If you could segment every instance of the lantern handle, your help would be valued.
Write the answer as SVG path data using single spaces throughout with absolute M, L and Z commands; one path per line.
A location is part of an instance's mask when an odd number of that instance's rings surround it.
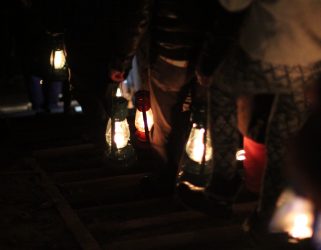
M 143 114 L 144 127 L 146 139 L 147 144 L 148 143 L 150 143 L 149 133 L 148 124 L 146 110 L 145 104 L 144 103 Z
M 208 106 L 209 101 L 209 97 L 208 93 L 206 97 L 205 107 L 206 113 L 205 111 L 204 124 L 204 130 L 203 141 L 204 149 L 202 157 L 200 173 L 203 174 L 204 174 L 205 169 L 206 155 L 207 148 L 208 126 L 208 121 L 209 105 Z
M 114 139 L 115 135 L 115 119 L 114 117 L 115 99 L 117 88 L 113 87 L 112 86 L 111 93 L 112 91 L 111 104 L 111 111 L 112 109 L 111 116 L 111 150 L 113 154 L 116 150 L 116 144 Z M 117 86 L 116 83 L 115 86 Z

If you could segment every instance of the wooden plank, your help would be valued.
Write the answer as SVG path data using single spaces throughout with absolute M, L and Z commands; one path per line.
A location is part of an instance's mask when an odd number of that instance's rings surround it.
M 107 204 L 111 204 L 117 202 L 141 199 L 145 198 L 147 196 L 141 191 L 140 180 L 146 174 L 137 174 L 133 175 L 126 175 L 90 180 L 68 183 L 59 185 L 63 190 L 65 196 L 73 206 L 78 208 L 86 206 L 90 206 Z
M 71 169 L 70 163 L 59 164 L 59 169 L 56 163 L 56 166 L 51 166 L 47 164 L 44 168 L 50 170 L 52 173 L 51 177 L 57 182 L 62 183 L 69 183 L 88 180 L 89 179 L 97 179 L 103 176 L 110 177 L 120 175 L 136 174 L 145 172 L 150 171 L 150 167 L 139 164 L 134 165 L 126 167 L 118 166 L 112 162 L 107 162 L 103 163 L 101 160 L 95 159 L 90 160 L 92 161 L 84 161 L 77 164 L 77 169 Z
M 42 184 L 45 190 L 51 198 L 60 214 L 65 222 L 67 227 L 71 232 L 83 250 L 101 250 L 101 248 L 97 242 L 84 225 L 65 199 L 59 191 L 55 185 L 46 174 L 40 167 L 35 160 L 29 159 L 29 161 L 34 170 L 41 175 Z
M 97 206 L 86 208 L 78 209 L 77 212 L 82 216 L 92 216 L 92 214 L 107 213 L 114 211 L 138 210 L 145 209 L 150 209 L 154 207 L 161 206 L 162 204 L 171 205 L 176 204 L 174 205 L 179 206 L 174 198 L 170 196 L 166 196 L 168 197 L 163 197 L 144 200 L 137 201 L 125 202 L 120 203 L 101 206 Z
M 104 186 L 107 185 L 116 188 L 124 186 L 133 185 L 131 184 L 136 183 L 138 184 L 141 179 L 146 175 L 148 175 L 151 173 L 138 173 L 140 174 L 124 175 L 109 177 L 105 177 L 97 179 L 91 180 L 87 180 L 71 182 L 61 185 L 62 187 L 70 189 L 74 188 L 76 189 L 80 187 L 92 187 L 96 185 L 100 187 L 100 186 Z
M 94 223 L 89 226 L 90 230 L 95 230 L 95 228 L 99 228 L 100 230 L 111 231 L 120 230 L 118 231 L 125 230 L 132 230 L 141 228 L 146 227 L 153 226 L 155 227 L 178 222 L 182 221 L 187 222 L 196 220 L 205 219 L 219 221 L 221 218 L 214 218 L 197 211 L 176 211 L 178 212 L 173 212 L 157 216 L 149 217 L 144 217 L 136 219 L 129 220 L 122 222 L 107 222 L 101 221 L 97 223 Z M 253 211 L 256 206 L 256 203 L 244 203 L 235 205 L 234 211 L 233 222 L 237 219 L 246 217 L 246 215 Z
M 22 136 L 16 134 L 10 138 L 12 142 L 16 147 L 18 149 L 25 151 L 26 149 L 31 151 L 32 150 L 39 150 L 51 148 L 56 147 L 56 148 L 64 146 L 69 146 L 73 145 L 82 144 L 83 142 L 79 137 L 79 136 L 75 137 L 69 136 L 71 137 L 46 137 L 39 135 L 36 136 L 38 137 L 31 137 L 33 138 Z
M 152 199 L 136 200 L 129 202 L 120 201 L 122 203 L 116 203 L 108 205 L 99 206 L 87 208 L 79 209 L 77 211 L 78 215 L 82 218 L 82 220 L 89 224 L 93 222 L 100 221 L 108 221 L 112 218 L 117 218 L 121 220 L 127 220 L 144 216 L 156 216 L 160 214 L 169 213 L 177 211 L 182 211 L 183 207 L 172 197 L 168 196 L 166 197 L 154 198 Z
M 193 211 L 174 211 L 165 213 L 153 214 L 149 216 L 136 210 L 136 217 L 135 216 L 131 219 L 122 214 L 107 217 L 107 216 L 89 223 L 88 227 L 95 236 L 98 239 L 103 242 L 108 242 L 111 240 L 120 238 L 126 241 L 135 239 L 136 238 L 144 238 L 155 237 L 156 235 L 169 234 L 175 234 L 198 229 L 203 230 L 204 228 L 225 226 L 230 225 L 240 225 L 251 210 L 245 209 L 251 207 L 249 204 L 241 204 L 237 206 L 238 210 L 235 211 L 234 216 L 230 218 L 226 218 L 218 216 L 209 216 L 199 212 Z M 141 217 L 137 217 L 138 213 Z
M 181 211 L 177 212 L 169 213 L 157 216 L 149 217 L 144 217 L 136 219 L 129 220 L 121 222 L 115 221 L 111 221 L 94 223 L 88 226 L 89 230 L 94 231 L 98 229 L 103 231 L 107 233 L 112 232 L 123 231 L 127 231 L 138 230 L 142 228 L 153 227 L 157 227 L 177 223 L 181 222 L 188 223 L 192 223 L 192 221 L 204 219 L 210 219 L 205 214 L 193 211 Z
M 223 243 L 230 244 L 239 240 L 241 240 L 244 234 L 242 230 L 240 225 L 233 225 L 231 226 L 219 227 L 215 227 L 211 228 L 198 230 L 188 232 L 169 234 L 159 235 L 146 238 L 131 240 L 122 240 L 107 244 L 103 246 L 103 249 L 114 250 L 133 250 L 162 249 L 175 249 L 182 246 L 187 246 L 191 244 L 207 244 L 212 243 L 216 246 Z
M 64 183 L 69 182 L 83 181 L 87 179 L 91 179 L 100 178 L 102 176 L 107 174 L 109 169 L 108 167 L 102 167 L 102 162 L 92 161 L 92 162 L 88 164 L 81 165 L 78 170 L 70 170 L 68 169 L 68 165 L 66 166 L 60 164 L 61 168 L 61 169 L 65 169 L 65 171 L 61 170 L 55 172 L 51 174 L 52 179 L 56 182 Z
M 8 171 L 0 172 L 0 176 L 6 176 L 21 175 L 37 175 L 40 173 L 33 171 L 35 170 L 22 170 L 18 171 Z
M 82 157 L 78 157 L 75 155 L 70 155 L 68 156 L 64 156 L 60 158 L 52 158 L 49 160 L 42 159 L 41 162 L 42 167 L 45 171 L 53 173 L 66 171 L 64 172 L 73 171 L 77 171 L 95 168 L 103 166 L 106 167 L 109 165 L 102 162 L 102 157 L 98 155 L 86 155 L 82 155 Z
M 67 155 L 75 154 L 79 154 L 80 155 L 84 153 L 87 155 L 88 153 L 88 151 L 95 151 L 95 146 L 92 144 L 80 144 L 82 145 L 70 146 L 62 147 L 52 148 L 34 151 L 33 154 L 34 157 L 39 158 L 59 158 L 63 157 Z

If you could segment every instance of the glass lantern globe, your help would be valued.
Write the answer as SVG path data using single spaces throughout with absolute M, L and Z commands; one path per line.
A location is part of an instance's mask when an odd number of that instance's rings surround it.
M 195 191 L 203 191 L 209 185 L 212 175 L 213 170 L 212 163 L 212 158 L 213 152 L 210 133 L 206 125 L 206 116 L 205 107 L 196 107 L 192 114 L 192 126 L 182 159 L 181 158 L 180 169 L 178 175 L 178 185 L 183 184 Z
M 143 142 L 149 141 L 149 134 L 153 126 L 154 122 L 152 110 L 151 111 L 150 96 L 149 91 L 141 90 L 135 93 L 135 104 L 137 111 L 136 109 L 135 119 L 136 135 L 137 139 Z
M 126 160 L 132 157 L 134 153 L 134 149 L 130 143 L 130 130 L 129 125 L 127 121 L 127 116 L 128 112 L 127 107 L 128 103 L 126 99 L 122 97 L 121 90 L 117 88 L 115 95 L 112 99 L 112 108 L 111 117 L 108 121 L 105 135 L 108 148 L 107 149 L 107 153 L 108 157 L 114 160 Z

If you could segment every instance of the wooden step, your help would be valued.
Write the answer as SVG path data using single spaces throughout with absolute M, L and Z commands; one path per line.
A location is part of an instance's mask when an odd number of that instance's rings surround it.
M 119 236 L 120 234 L 124 233 L 128 234 L 133 231 L 142 230 L 152 230 L 156 227 L 160 227 L 169 226 L 173 227 L 174 224 L 183 223 L 192 223 L 198 221 L 210 220 L 205 214 L 193 211 L 177 211 L 156 216 L 136 218 L 137 219 L 123 220 L 123 221 L 116 217 L 114 220 L 96 222 L 88 225 L 88 229 L 92 232 L 96 232 L 101 231 L 100 235 L 101 234 L 111 234 Z
M 65 157 L 71 157 L 71 156 L 75 157 L 83 154 L 90 155 L 96 153 L 95 146 L 92 144 L 82 144 L 80 145 L 70 146 L 53 148 L 38 150 L 33 152 L 33 156 L 37 158 L 39 160 L 53 160 L 50 158 L 56 158 L 61 159 Z
M 133 200 L 138 199 L 142 199 L 145 195 L 141 192 L 140 181 L 143 176 L 150 173 L 144 173 L 142 174 L 128 175 L 111 177 L 98 179 L 94 180 L 82 181 L 67 183 L 60 185 L 60 186 L 68 200 L 76 207 L 85 206 L 91 206 L 105 204 L 111 204 L 117 202 Z
M 239 250 L 243 242 L 244 234 L 240 225 L 231 225 L 233 226 L 217 227 L 209 228 L 184 232 L 173 233 L 161 235 L 157 235 L 150 237 L 138 239 L 124 240 L 120 239 L 116 241 L 109 244 L 105 244 L 102 249 L 117 250 L 125 250 L 132 249 L 130 250 L 165 249 L 176 249 L 182 247 L 185 249 L 192 249 L 187 247 L 190 245 L 193 246 L 198 245 L 198 248 L 193 249 L 206 249 L 199 246 L 212 244 L 212 249 L 236 249 L 236 245 Z
M 135 201 L 116 203 L 108 205 L 92 207 L 88 208 L 78 209 L 77 212 L 82 219 L 88 223 L 107 221 L 116 218 L 120 220 L 126 220 L 138 218 L 145 216 L 156 216 L 162 214 L 185 210 L 182 206 L 174 197 L 170 196 L 165 196 L 151 199 L 147 199 Z
M 151 169 L 150 167 L 140 164 L 129 166 L 118 166 L 114 163 L 110 163 L 106 162 L 104 163 L 100 160 L 96 159 L 91 161 L 81 162 L 83 163 L 78 165 L 77 170 L 67 170 L 71 168 L 70 164 L 59 164 L 59 168 L 56 167 L 56 170 L 59 170 L 51 174 L 52 178 L 58 183 L 75 182 L 79 181 L 83 181 L 97 179 L 104 177 L 120 175 L 133 174 L 145 172 Z M 55 168 L 47 166 L 44 167 L 51 171 Z M 61 171 L 64 169 L 66 171 Z

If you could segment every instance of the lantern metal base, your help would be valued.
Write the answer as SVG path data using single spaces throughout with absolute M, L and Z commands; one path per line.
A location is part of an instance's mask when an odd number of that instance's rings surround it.
M 128 144 L 126 147 L 119 149 L 113 149 L 110 147 L 107 148 L 107 158 L 114 161 L 123 162 L 128 162 L 135 157 L 135 151 L 132 145 Z
M 145 132 L 144 132 L 137 130 L 136 129 L 135 134 L 137 139 L 141 142 L 147 142 L 147 140 Z
M 182 171 L 181 171 L 178 176 L 178 180 L 177 185 L 183 184 L 189 188 L 190 190 L 197 191 L 203 191 L 206 189 L 210 182 L 211 178 L 211 174 L 209 174 L 199 175 Z
M 185 158 L 182 162 L 181 166 L 181 170 L 179 171 L 177 183 L 179 185 L 180 183 L 185 185 L 189 187 L 191 190 L 198 191 L 204 191 L 210 183 L 212 176 L 212 166 L 210 161 L 205 163 L 206 164 L 202 165 L 192 160 L 188 157 L 185 156 Z

